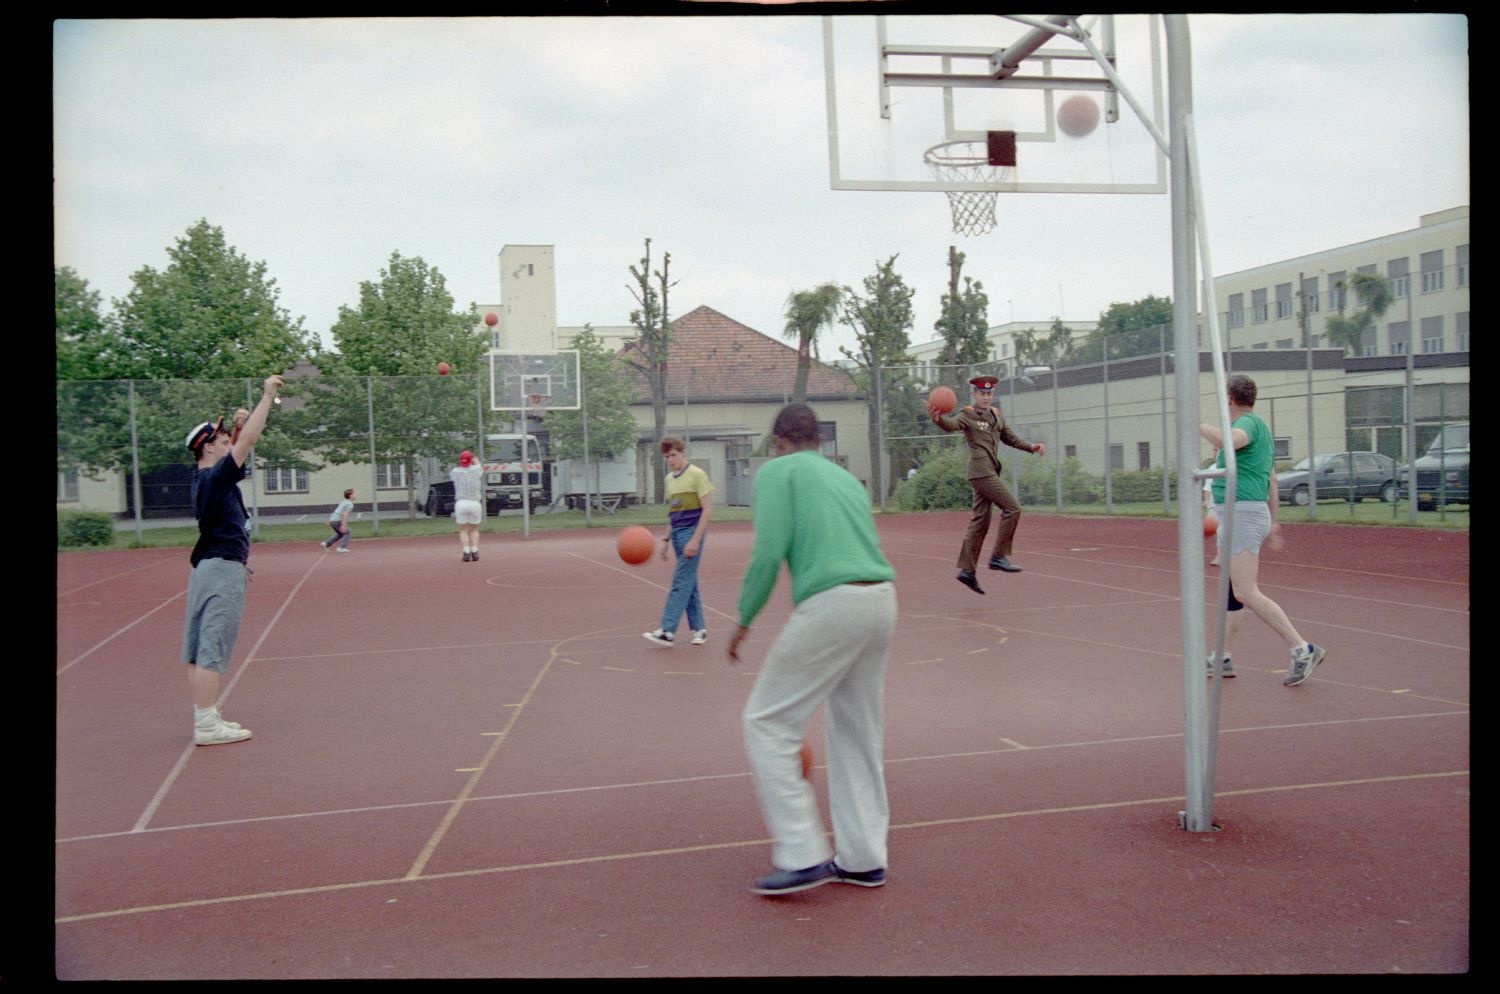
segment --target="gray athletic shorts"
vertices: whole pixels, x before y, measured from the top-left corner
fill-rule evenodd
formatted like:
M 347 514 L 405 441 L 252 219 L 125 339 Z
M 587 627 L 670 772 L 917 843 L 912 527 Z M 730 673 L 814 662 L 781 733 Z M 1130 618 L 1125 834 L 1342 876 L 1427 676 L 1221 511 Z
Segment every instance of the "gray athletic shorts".
M 221 673 L 227 669 L 237 637 L 247 591 L 247 571 L 245 565 L 231 560 L 212 558 L 203 560 L 191 571 L 188 588 L 181 660 Z
M 1271 524 L 1270 509 L 1265 501 L 1235 501 L 1231 506 L 1233 510 L 1233 547 L 1231 555 L 1247 551 L 1258 555 L 1262 544 L 1269 534 Z M 1223 525 L 1226 521 L 1225 513 L 1226 505 L 1215 503 L 1214 508 L 1221 525 L 1217 533 L 1218 550 L 1222 555 L 1225 530 Z

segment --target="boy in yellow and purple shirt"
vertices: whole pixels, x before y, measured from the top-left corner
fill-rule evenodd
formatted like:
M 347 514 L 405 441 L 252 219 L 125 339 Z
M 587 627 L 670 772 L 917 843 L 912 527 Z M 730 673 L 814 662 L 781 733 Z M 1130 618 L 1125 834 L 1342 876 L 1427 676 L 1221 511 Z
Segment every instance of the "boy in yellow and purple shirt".
M 683 439 L 670 435 L 661 441 L 660 447 L 668 467 L 664 490 L 669 511 L 669 533 L 662 538 L 661 559 L 666 560 L 668 544 L 672 547 L 677 557 L 672 582 L 664 608 L 660 628 L 642 634 L 648 641 L 668 647 L 674 644 L 677 625 L 685 610 L 694 646 L 706 642 L 707 634 L 697 577 L 702 548 L 710 518 L 712 485 L 706 472 L 688 462 Z

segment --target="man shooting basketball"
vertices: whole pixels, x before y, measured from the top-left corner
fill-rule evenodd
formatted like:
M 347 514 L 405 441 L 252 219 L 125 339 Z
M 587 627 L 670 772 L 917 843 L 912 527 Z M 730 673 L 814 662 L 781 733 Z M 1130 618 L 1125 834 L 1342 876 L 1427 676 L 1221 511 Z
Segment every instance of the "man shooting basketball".
M 189 680 L 194 709 L 194 743 L 199 746 L 230 743 L 251 738 L 251 730 L 223 718 L 218 707 L 221 676 L 227 669 L 236 640 L 249 580 L 247 515 L 238 484 L 244 477 L 244 466 L 263 431 L 271 407 L 283 382 L 280 376 L 273 375 L 264 380 L 263 393 L 253 412 L 236 411 L 233 434 L 224 426 L 223 418 L 200 424 L 189 432 L 184 442 L 197 461 L 190 493 L 200 533 L 190 557 L 192 569 L 187 590 L 182 659 L 190 665 Z

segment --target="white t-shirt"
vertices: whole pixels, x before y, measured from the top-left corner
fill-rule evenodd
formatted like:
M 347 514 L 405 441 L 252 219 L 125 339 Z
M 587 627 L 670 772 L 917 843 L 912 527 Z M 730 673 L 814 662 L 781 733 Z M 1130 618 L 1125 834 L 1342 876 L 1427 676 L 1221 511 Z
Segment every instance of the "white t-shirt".
M 484 496 L 483 483 L 483 467 L 476 462 L 467 467 L 454 467 L 450 473 L 450 478 L 453 482 L 455 487 L 455 500 L 469 500 L 482 501 Z

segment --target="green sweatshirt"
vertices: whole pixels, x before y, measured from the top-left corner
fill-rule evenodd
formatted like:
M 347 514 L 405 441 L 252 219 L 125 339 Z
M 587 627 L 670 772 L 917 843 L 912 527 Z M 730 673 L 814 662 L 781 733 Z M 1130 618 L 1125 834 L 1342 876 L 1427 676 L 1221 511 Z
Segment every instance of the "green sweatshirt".
M 748 627 L 764 605 L 774 587 L 781 562 L 785 559 L 792 582 L 793 604 L 843 583 L 893 580 L 896 573 L 881 553 L 867 493 L 855 477 L 816 450 L 802 450 L 775 458 L 758 469 L 753 488 L 754 545 L 743 579 L 738 606 L 741 625 Z

